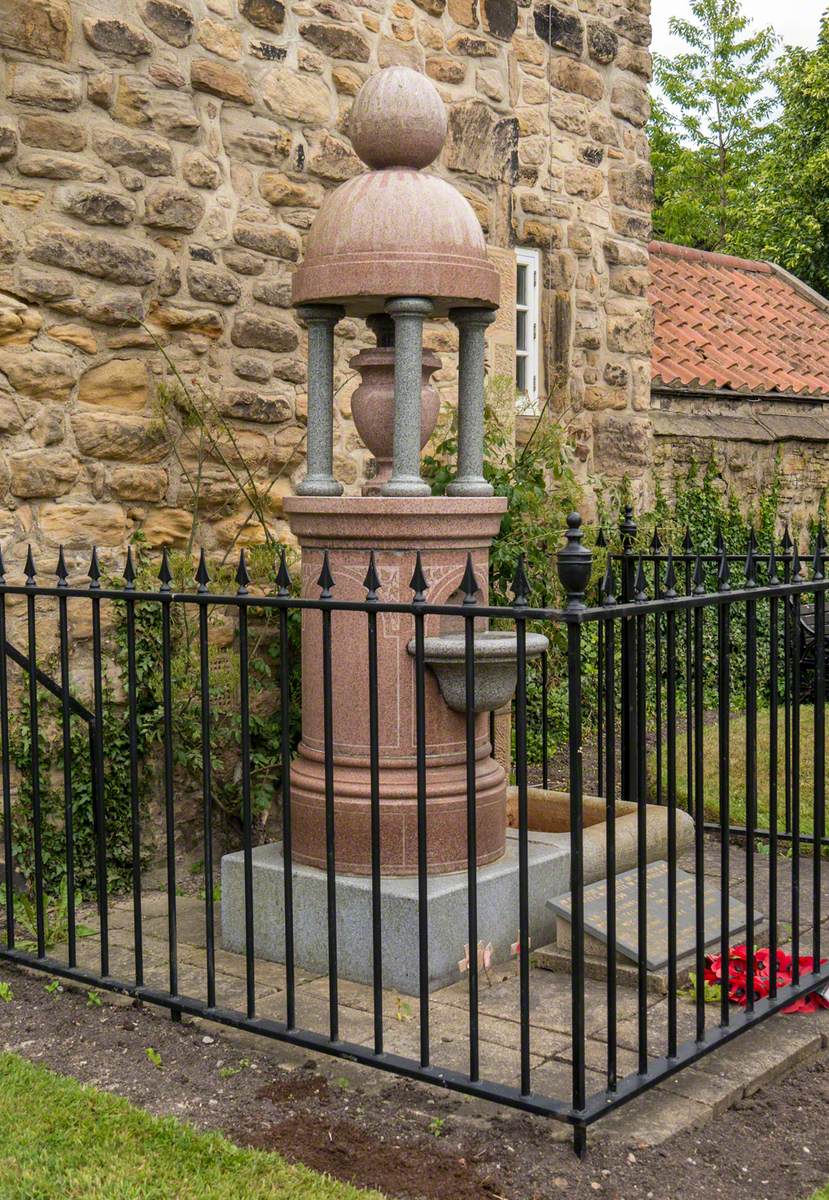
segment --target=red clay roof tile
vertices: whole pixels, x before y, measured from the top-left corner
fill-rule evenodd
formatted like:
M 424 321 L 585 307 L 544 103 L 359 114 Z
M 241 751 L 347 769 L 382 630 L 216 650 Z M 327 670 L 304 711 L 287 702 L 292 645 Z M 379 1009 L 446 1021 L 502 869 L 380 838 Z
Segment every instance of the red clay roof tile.
M 751 394 L 776 392 L 829 398 L 829 304 L 770 264 L 653 241 L 650 246 L 652 276 L 649 294 L 655 313 L 655 333 L 652 360 L 654 385 L 663 387 L 719 389 Z

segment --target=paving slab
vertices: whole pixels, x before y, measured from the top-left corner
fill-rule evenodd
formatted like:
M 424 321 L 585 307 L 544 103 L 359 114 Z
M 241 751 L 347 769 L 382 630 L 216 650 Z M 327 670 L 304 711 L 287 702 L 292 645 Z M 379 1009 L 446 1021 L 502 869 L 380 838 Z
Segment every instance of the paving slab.
M 702 1059 L 696 1064 L 699 1070 L 714 1074 L 742 1084 L 747 1096 L 770 1084 L 802 1062 L 817 1056 L 823 1048 L 823 1037 L 812 1023 L 800 1024 L 800 1014 L 780 1014 L 747 1031 Z
M 708 1105 L 715 1116 L 727 1110 L 745 1095 L 745 1086 L 743 1082 L 732 1078 L 726 1073 L 699 1070 L 695 1065 L 684 1068 L 675 1075 L 658 1085 L 657 1091 L 662 1094 L 682 1097 L 700 1104 Z
M 678 1134 L 700 1128 L 714 1118 L 713 1106 L 683 1096 L 666 1094 L 660 1087 L 644 1094 L 623 1105 L 598 1121 L 589 1131 L 590 1140 L 611 1140 L 635 1148 L 657 1147 Z
M 740 1100 L 829 1048 L 829 1011 L 812 1014 L 778 1015 L 709 1054 L 593 1125 L 590 1139 L 614 1139 L 632 1147 L 659 1144 L 677 1133 L 700 1127 Z M 532 967 L 530 991 L 532 1089 L 564 1100 L 571 1094 L 571 978 Z M 515 961 L 492 971 L 491 982 L 481 975 L 479 1028 L 482 1077 L 502 1083 L 517 1084 L 520 1061 L 519 986 Z M 468 978 L 460 975 L 456 982 L 430 995 L 431 1063 L 449 1070 L 468 1070 Z M 206 998 L 205 902 L 194 896 L 177 897 L 179 978 L 182 993 Z M 584 993 L 588 1038 L 585 1046 L 587 1093 L 601 1092 L 605 1084 L 607 1059 L 606 984 L 587 979 Z M 168 986 L 167 895 L 162 891 L 145 893 L 142 904 L 145 981 L 152 986 Z M 383 991 L 385 1050 L 417 1059 L 419 1055 L 419 1000 L 389 988 Z M 340 1036 L 368 1047 L 373 1043 L 373 993 L 370 985 L 339 981 Z M 297 1023 L 324 1036 L 328 1031 L 328 978 L 297 969 Z M 132 901 L 128 898 L 110 905 L 110 973 L 132 980 L 134 970 Z M 220 911 L 216 905 L 216 966 L 217 1002 L 244 1011 L 246 971 L 245 957 L 220 948 Z M 635 1072 L 638 1065 L 637 993 L 634 988 L 618 986 L 617 1058 L 620 1079 Z M 257 1014 L 284 1021 L 286 997 L 284 965 L 256 960 Z M 648 997 L 648 1057 L 662 1057 L 667 1049 L 667 1000 L 651 992 Z M 356 1071 L 367 1091 L 389 1087 L 388 1074 L 323 1058 L 320 1069 L 341 1074 Z M 679 1042 L 691 1041 L 695 1034 L 695 1005 L 681 998 L 677 1008 Z M 98 936 L 78 940 L 78 965 L 98 971 L 100 947 Z M 287 1044 L 282 1047 L 287 1065 L 298 1065 L 308 1059 L 309 1051 Z M 257 1036 L 227 1029 L 224 1033 L 249 1045 L 262 1044 Z M 710 853 L 705 872 L 715 882 L 719 868 L 718 856 Z M 758 871 L 758 907 L 765 903 L 766 876 Z M 719 1023 L 719 1006 L 706 1006 L 707 1026 Z M 551 1125 L 550 1138 L 570 1136 L 566 1127 Z M 733 855 L 735 883 L 744 854 Z M 66 959 L 66 946 L 50 949 L 51 956 Z M 812 915 L 810 904 L 802 925 L 804 938 Z M 787 864 L 781 864 L 781 899 L 784 892 Z M 497 1109 L 481 1102 L 481 1111 L 489 1118 Z M 84 923 L 98 924 L 94 914 Z M 215 1027 L 203 1021 L 206 1033 Z

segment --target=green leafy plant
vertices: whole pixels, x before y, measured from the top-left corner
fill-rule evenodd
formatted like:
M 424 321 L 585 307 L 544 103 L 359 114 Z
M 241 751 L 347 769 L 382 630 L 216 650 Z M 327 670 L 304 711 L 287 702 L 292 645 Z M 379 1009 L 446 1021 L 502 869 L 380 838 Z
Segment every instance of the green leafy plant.
M 704 980 L 703 985 L 703 999 L 706 1004 L 719 1004 L 721 999 L 721 985 L 718 983 L 710 983 Z M 689 973 L 689 983 L 687 987 L 679 990 L 678 994 L 690 1000 L 696 1000 L 697 996 L 697 977 L 695 973 Z
M 218 1071 L 219 1077 L 224 1079 L 228 1078 L 232 1078 L 251 1066 L 251 1061 L 246 1058 L 242 1058 L 236 1066 L 230 1066 L 228 1065 L 220 1067 Z
M 44 945 L 47 950 L 67 940 L 69 931 L 69 905 L 67 884 L 64 879 L 57 899 L 51 901 L 48 896 L 44 896 Z M 17 899 L 21 912 L 20 925 L 33 936 L 17 940 L 18 947 L 26 951 L 37 950 L 37 906 L 27 894 L 21 894 Z M 96 930 L 76 921 L 75 930 L 76 937 L 81 938 L 96 936 Z M 82 896 L 77 892 L 75 898 L 77 908 L 83 903 Z
M 103 688 L 104 796 L 108 892 L 118 894 L 131 886 L 133 864 L 130 735 L 121 697 L 126 689 L 128 658 L 127 603 L 114 600 L 107 653 L 112 667 Z M 279 693 L 280 644 L 278 615 L 272 609 L 248 607 L 249 758 L 254 840 L 262 840 L 268 815 L 278 803 L 282 766 L 282 720 Z M 241 815 L 241 717 L 239 703 L 240 658 L 235 612 L 211 604 L 208 617 L 212 797 L 219 811 L 238 828 Z M 139 812 L 145 813 L 151 798 L 161 796 L 163 777 L 161 749 L 164 737 L 162 608 L 157 602 L 133 605 L 136 683 L 136 747 L 139 764 Z M 203 768 L 198 618 L 184 605 L 173 605 L 170 614 L 173 758 L 179 792 L 198 792 Z M 64 895 L 67 856 L 63 783 L 64 750 L 60 705 L 48 692 L 38 689 L 42 864 L 44 891 Z M 73 715 L 70 728 L 72 770 L 74 870 L 77 889 L 96 889 L 95 792 L 87 724 Z M 11 738 L 11 758 L 19 777 L 13 817 L 15 863 L 31 889 L 34 883 L 35 837 L 31 783 L 31 727 L 27 689 L 18 694 Z M 295 748 L 300 734 L 300 611 L 288 613 L 290 747 Z M 268 547 L 254 547 L 247 557 L 252 589 L 273 590 L 276 564 Z M 132 546 L 136 589 L 157 590 L 158 564 L 139 535 Z M 173 589 L 192 589 L 194 566 L 191 556 L 178 552 L 169 555 Z M 234 569 L 219 562 L 210 564 L 211 590 L 235 591 Z M 48 934 L 48 945 L 66 939 L 59 921 L 57 930 Z M 65 900 L 52 903 L 56 920 L 65 909 Z M 146 862 L 153 847 L 142 842 L 142 862 Z M 43 668 L 57 675 L 54 662 L 43 660 Z M 24 917 L 30 931 L 36 929 L 24 906 Z M 218 902 L 221 892 L 217 883 L 212 896 Z
M 6 982 L 0 982 L 0 1001 L 7 1003 L 11 1002 L 13 999 L 13 994 L 11 986 Z
M 435 1116 L 428 1122 L 427 1129 L 430 1134 L 436 1138 L 443 1136 L 445 1131 L 446 1118 Z
M 63 993 L 64 989 L 62 985 L 58 979 L 52 979 L 44 988 L 47 994 L 55 997 Z
M 95 989 L 90 989 L 87 993 L 87 1007 L 92 1008 L 98 1008 L 102 1006 L 102 998 L 99 992 Z
M 163 1069 L 163 1062 L 161 1054 L 153 1047 L 145 1047 L 145 1053 L 148 1060 L 153 1066 L 160 1070 Z

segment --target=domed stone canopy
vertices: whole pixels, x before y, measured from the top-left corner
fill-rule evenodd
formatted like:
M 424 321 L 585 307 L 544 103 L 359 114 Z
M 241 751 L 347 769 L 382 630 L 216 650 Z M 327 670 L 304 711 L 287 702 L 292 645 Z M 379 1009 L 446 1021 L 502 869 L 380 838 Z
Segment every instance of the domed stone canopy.
M 446 135 L 446 113 L 439 94 L 426 77 L 407 67 L 388 67 L 366 81 L 355 101 L 349 123 L 354 149 L 372 170 L 351 179 L 327 195 L 308 235 L 304 259 L 293 278 L 293 303 L 338 303 L 355 315 L 381 311 L 386 301 L 399 295 L 431 298 L 438 316 L 457 306 L 498 307 L 499 275 L 488 259 L 482 229 L 470 205 L 453 186 L 438 177 L 418 170 L 437 158 Z

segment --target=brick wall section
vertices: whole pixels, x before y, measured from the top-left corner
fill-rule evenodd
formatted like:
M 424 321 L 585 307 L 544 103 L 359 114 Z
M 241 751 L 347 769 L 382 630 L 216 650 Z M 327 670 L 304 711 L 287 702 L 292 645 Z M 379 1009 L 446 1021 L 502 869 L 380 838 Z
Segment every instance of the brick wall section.
M 178 408 L 160 409 L 157 388 L 177 370 L 200 384 L 236 433 L 227 454 L 270 490 L 270 512 L 280 533 L 280 499 L 301 468 L 304 442 L 305 335 L 289 307 L 290 279 L 323 192 L 360 169 L 346 137 L 349 107 L 362 81 L 380 66 L 402 62 L 427 71 L 449 106 L 449 137 L 438 169 L 472 202 L 508 284 L 514 268 L 509 248 L 520 242 L 544 251 L 545 379 L 560 413 L 566 411 L 583 469 L 644 477 L 648 462 L 650 311 L 645 297 L 651 185 L 643 127 L 647 116 L 649 0 L 605 0 L 529 5 L 509 0 L 318 0 L 120 0 L 101 6 L 64 0 L 0 0 L 0 392 L 0 543 L 17 556 L 24 543 L 75 550 L 77 566 L 93 540 L 116 555 L 139 527 L 153 545 L 184 543 L 192 520 L 194 436 Z M 201 542 L 216 549 L 232 544 L 249 513 L 219 454 L 207 459 L 200 486 Z M 358 489 L 368 458 L 349 420 L 347 360 L 367 342 L 362 324 L 346 320 L 338 335 L 337 473 L 350 490 Z M 448 396 L 454 376 L 451 332 L 436 325 L 429 340 L 446 358 L 439 380 Z M 501 320 L 499 363 L 509 363 Z M 241 540 L 261 536 L 250 523 Z

